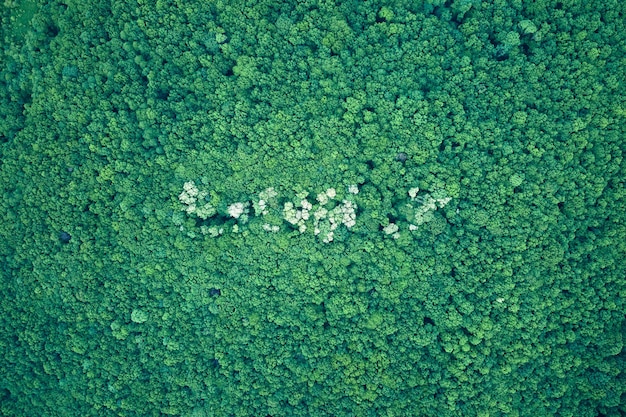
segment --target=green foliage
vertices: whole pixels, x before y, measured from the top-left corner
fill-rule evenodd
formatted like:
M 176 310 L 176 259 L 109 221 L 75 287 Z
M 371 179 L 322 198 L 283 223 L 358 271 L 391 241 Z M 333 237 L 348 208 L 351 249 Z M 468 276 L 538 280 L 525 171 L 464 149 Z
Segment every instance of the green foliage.
M 6 1 L 0 8 L 0 330 L 0 414 L 15 416 L 265 416 L 617 416 L 626 413 L 625 335 L 626 245 L 626 133 L 624 1 L 418 1 L 368 2 L 186 1 L 87 2 Z M 335 187 L 340 196 L 356 183 L 357 224 L 348 232 L 338 229 L 332 244 L 284 225 L 280 216 L 253 220 L 234 234 L 228 204 L 252 200 L 260 191 L 273 186 L 280 197 Z M 413 186 L 453 198 L 412 232 L 405 230 L 421 207 L 406 196 Z M 205 219 L 185 215 L 178 197 L 188 180 L 211 192 L 204 198 L 217 210 Z M 401 227 L 397 240 L 381 231 L 392 222 Z M 281 226 L 279 233 L 266 232 L 262 222 Z M 205 231 L 222 226 L 227 231 L 216 237 Z

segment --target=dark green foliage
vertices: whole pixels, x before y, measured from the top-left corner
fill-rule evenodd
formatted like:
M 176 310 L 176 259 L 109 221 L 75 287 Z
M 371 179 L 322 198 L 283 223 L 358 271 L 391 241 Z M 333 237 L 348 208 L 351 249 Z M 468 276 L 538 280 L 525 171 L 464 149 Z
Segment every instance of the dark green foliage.
M 626 7 L 622 1 L 485 1 L 461 0 L 316 2 L 302 1 L 48 1 L 5 2 L 0 8 L 0 194 L 0 414 L 10 416 L 612 416 L 626 414 L 625 294 L 626 288 L 626 99 Z M 259 191 L 273 186 L 284 200 L 305 189 L 313 194 L 335 186 L 340 194 L 353 184 L 359 184 L 357 223 L 351 231 L 339 230 L 331 244 L 290 227 L 268 234 L 257 217 L 239 231 L 214 238 L 200 232 L 202 225 L 234 226 L 226 211 L 229 203 L 253 200 Z M 415 210 L 406 206 L 408 188 L 442 190 L 453 200 L 412 233 L 406 229 Z M 186 180 L 207 188 L 219 214 L 203 222 L 183 213 L 178 197 Z M 396 240 L 380 231 L 391 221 L 402 227 Z

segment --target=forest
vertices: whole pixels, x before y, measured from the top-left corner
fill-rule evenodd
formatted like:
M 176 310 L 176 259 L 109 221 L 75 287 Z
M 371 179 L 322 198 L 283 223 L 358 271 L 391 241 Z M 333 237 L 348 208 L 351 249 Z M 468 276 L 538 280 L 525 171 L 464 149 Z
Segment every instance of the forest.
M 626 108 L 626 3 L 618 0 L 251 0 L 6 0 L 0 8 L 0 416 L 135 416 L 234 417 L 255 416 L 618 417 L 626 414 Z

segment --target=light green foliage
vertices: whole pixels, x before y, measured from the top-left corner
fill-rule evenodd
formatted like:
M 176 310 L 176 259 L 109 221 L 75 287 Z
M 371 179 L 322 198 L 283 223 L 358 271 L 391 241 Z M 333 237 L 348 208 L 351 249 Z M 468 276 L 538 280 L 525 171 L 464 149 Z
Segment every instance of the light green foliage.
M 10 416 L 612 416 L 626 415 L 625 357 L 626 197 L 625 3 L 621 1 L 322 1 L 8 1 L 0 5 L 0 414 Z M 337 193 L 327 207 L 336 223 L 351 211 L 341 209 L 344 198 L 354 203 L 355 225 L 333 228 L 330 216 L 301 232 L 303 191 L 316 207 L 316 195 L 332 188 Z M 322 243 L 332 230 L 332 243 Z
M 141 310 L 137 309 L 136 309 L 132 311 L 131 316 L 131 321 L 135 323 L 143 323 L 147 321 L 148 317 L 147 313 Z

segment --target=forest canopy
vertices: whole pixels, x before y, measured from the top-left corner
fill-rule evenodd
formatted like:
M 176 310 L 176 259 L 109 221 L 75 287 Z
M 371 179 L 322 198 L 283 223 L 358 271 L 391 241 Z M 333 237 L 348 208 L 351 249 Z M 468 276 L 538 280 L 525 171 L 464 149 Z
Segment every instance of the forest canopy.
M 626 3 L 620 1 L 546 0 L 286 1 L 6 0 L 0 8 L 0 412 L 7 416 L 534 416 L 618 417 L 626 414 L 626 295 Z

